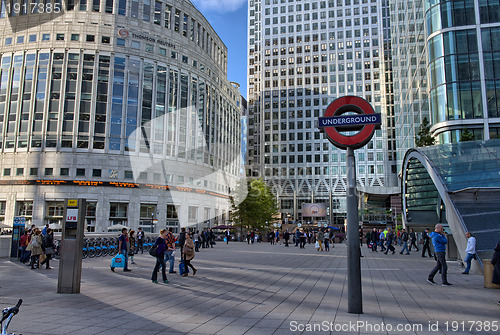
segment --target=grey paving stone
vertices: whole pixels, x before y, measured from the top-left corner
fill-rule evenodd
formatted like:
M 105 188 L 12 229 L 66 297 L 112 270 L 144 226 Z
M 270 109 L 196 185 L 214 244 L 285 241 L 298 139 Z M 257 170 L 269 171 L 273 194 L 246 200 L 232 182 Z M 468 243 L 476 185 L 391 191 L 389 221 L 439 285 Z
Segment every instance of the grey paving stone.
M 131 273 L 109 271 L 110 257 L 83 260 L 81 295 L 61 295 L 56 293 L 58 261 L 50 262 L 56 271 L 33 271 L 18 263 L 0 258 L 0 309 L 15 304 L 18 298 L 25 299 L 19 315 L 14 318 L 9 331 L 26 335 L 82 334 L 145 334 L 232 334 L 290 334 L 290 322 L 317 323 L 328 321 L 337 324 L 361 321 L 372 323 L 410 324 L 421 323 L 426 326 L 430 320 L 439 321 L 441 325 L 446 321 L 498 320 L 499 291 L 483 289 L 483 276 L 473 274 L 465 277 L 460 274 L 463 270 L 450 261 L 448 278 L 455 286 L 443 288 L 439 285 L 429 285 L 425 280 L 435 261 L 423 258 L 417 253 L 410 255 L 384 255 L 364 251 L 365 257 L 361 260 L 364 315 L 348 314 L 346 247 L 338 244 L 328 253 L 318 253 L 309 245 L 302 249 L 261 244 L 232 243 L 228 245 L 219 244 L 213 249 L 201 249 L 193 264 L 200 270 L 195 277 L 182 278 L 178 275 L 169 275 L 169 284 L 152 284 L 150 278 L 155 259 L 146 254 L 135 256 L 136 265 Z M 442 327 L 431 333 L 425 328 L 419 334 L 446 334 Z M 487 332 L 465 332 L 464 334 L 488 335 Z

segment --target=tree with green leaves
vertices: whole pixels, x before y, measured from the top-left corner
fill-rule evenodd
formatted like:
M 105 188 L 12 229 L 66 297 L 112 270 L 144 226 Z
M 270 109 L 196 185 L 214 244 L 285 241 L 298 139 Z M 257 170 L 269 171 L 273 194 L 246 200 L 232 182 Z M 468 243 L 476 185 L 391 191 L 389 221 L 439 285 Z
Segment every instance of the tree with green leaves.
M 279 209 L 277 205 L 276 198 L 266 183 L 261 179 L 243 180 L 238 183 L 234 197 L 231 201 L 232 209 L 232 217 L 236 226 L 249 229 L 257 229 L 261 230 L 266 228 L 279 215 Z
M 474 136 L 472 132 L 471 132 L 466 128 L 464 129 L 463 129 L 460 135 L 460 142 L 472 141 L 474 140 Z
M 417 147 L 430 146 L 435 144 L 436 140 L 431 136 L 430 131 L 430 126 L 429 121 L 425 118 L 424 118 L 421 123 L 419 131 L 417 134 L 415 141 Z

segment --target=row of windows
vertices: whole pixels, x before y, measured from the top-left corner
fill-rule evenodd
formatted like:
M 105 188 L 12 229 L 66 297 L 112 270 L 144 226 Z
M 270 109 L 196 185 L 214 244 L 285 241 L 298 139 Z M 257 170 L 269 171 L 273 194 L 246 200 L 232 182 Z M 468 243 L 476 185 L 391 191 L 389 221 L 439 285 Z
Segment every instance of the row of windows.
M 116 0 L 116 5 L 114 0 L 103 0 L 101 5 L 101 0 L 81 0 L 77 4 L 75 0 L 68 0 L 66 3 L 66 11 L 72 11 L 77 9 L 80 11 L 102 12 L 110 14 L 117 14 L 121 16 L 128 16 L 135 19 L 141 19 L 177 32 L 191 41 L 197 44 L 209 54 L 216 64 L 225 69 L 227 62 L 227 56 L 223 47 L 219 46 L 216 41 L 205 28 L 188 14 L 178 9 L 159 1 L 144 0 L 140 2 L 137 0 Z M 46 3 L 28 0 L 2 0 L 0 3 L 0 18 L 4 18 L 10 16 L 20 16 L 30 14 L 49 13 L 49 7 L 51 12 L 58 13 L 64 11 L 61 0 L 54 0 L 53 4 L 50 0 L 45 0 Z
M 271 41 L 273 46 L 292 44 L 307 43 L 313 42 L 317 42 L 319 37 L 322 42 L 327 40 L 327 33 L 320 33 L 322 34 L 317 34 L 307 35 L 301 36 L 301 35 L 277 38 L 269 39 L 265 39 L 265 46 L 271 46 Z M 344 36 L 344 31 L 341 30 L 336 32 L 336 37 L 334 32 L 330 32 L 328 36 L 329 36 L 329 40 L 333 40 L 337 37 L 337 39 L 342 39 L 346 38 L 348 39 L 353 37 L 361 37 L 361 30 L 355 28 L 354 35 L 352 30 L 346 31 Z M 371 31 L 367 28 L 368 29 L 363 29 L 363 36 L 369 36 Z M 372 46 L 379 46 L 378 39 L 372 39 Z M 364 40 L 364 46 L 368 46 L 369 40 Z M 322 50 L 326 50 L 326 44 L 325 47 L 322 43 L 321 48 Z
M 322 52 L 329 50 L 332 51 L 336 49 L 339 50 L 348 49 L 352 49 L 353 47 L 357 49 L 361 49 L 361 40 L 349 41 L 342 41 L 335 43 L 324 43 L 320 45 L 319 44 L 307 45 L 302 45 L 294 47 L 292 46 L 288 47 L 275 48 L 272 49 L 272 56 L 284 55 L 288 54 L 289 55 L 296 53 L 298 54 L 305 53 L 315 52 L 319 52 L 320 48 Z M 370 40 L 366 38 L 363 42 L 363 48 L 370 48 Z M 264 49 L 264 56 L 271 56 L 271 49 Z M 373 43 L 374 46 L 378 46 L 378 40 L 374 38 Z
M 116 224 L 127 224 L 127 220 L 130 214 L 129 211 L 130 203 L 110 201 L 109 206 L 108 215 L 108 222 L 106 226 L 110 226 Z M 44 201 L 44 211 L 45 223 L 52 223 L 61 224 L 64 213 L 64 202 L 58 201 L 50 201 Z M 214 221 L 217 223 L 220 218 L 224 222 L 225 213 L 222 212 L 222 216 L 218 217 L 221 210 L 207 207 L 187 206 L 188 222 L 196 222 L 201 213 L 197 212 L 203 208 L 203 213 L 204 221 L 210 220 L 211 213 L 215 211 L 215 216 Z M 160 219 L 158 216 L 158 204 L 144 203 L 139 203 L 139 224 L 147 226 L 151 224 L 151 219 Z M 15 208 L 16 216 L 20 216 L 25 217 L 27 225 L 31 225 L 34 207 L 33 200 L 27 200 L 23 201 L 16 201 Z M 95 231 L 98 202 L 92 201 L 86 202 L 85 218 L 87 232 Z M 168 222 L 174 220 L 178 220 L 178 212 L 182 209 L 183 205 L 167 204 L 165 209 L 166 211 L 164 219 Z M 7 203 L 6 201 L 0 201 L 0 221 L 4 219 Z M 162 224 L 165 222 L 160 222 L 157 224 Z M 136 203 L 131 205 L 138 205 Z
M 198 65 L 198 61 L 193 59 L 190 61 L 188 56 L 184 55 L 179 55 L 178 51 L 170 51 L 167 56 L 167 49 L 147 43 L 143 43 L 139 41 L 132 40 L 128 44 L 126 39 L 120 38 L 116 38 L 116 45 L 125 47 L 129 47 L 136 50 L 143 50 L 149 53 L 154 53 L 156 48 L 157 54 L 164 57 L 168 57 L 181 60 L 185 64 L 190 64 L 197 69 Z M 96 42 L 96 36 L 87 34 L 85 37 L 85 41 L 91 43 Z M 55 37 L 55 41 L 65 41 L 65 33 L 57 33 Z M 106 44 L 110 44 L 111 40 L 110 36 L 101 36 L 101 43 Z M 70 40 L 76 42 L 80 41 L 80 34 L 70 34 Z M 42 42 L 50 41 L 51 35 L 49 34 L 41 34 L 41 40 Z M 17 44 L 21 44 L 25 42 L 25 36 L 16 36 L 15 40 Z M 28 41 L 29 43 L 38 41 L 37 40 L 38 35 L 34 34 L 28 36 Z M 4 41 L 4 45 L 12 45 L 14 37 L 6 37 Z M 203 73 L 205 69 L 203 64 L 200 64 L 200 69 Z
M 16 44 L 21 44 L 26 42 L 31 43 L 37 42 L 38 39 L 43 42 L 47 42 L 51 40 L 51 34 L 44 33 L 39 36 L 36 34 L 27 35 L 27 39 L 25 39 L 25 36 L 16 36 L 15 39 Z M 92 43 L 96 42 L 96 35 L 87 34 L 84 41 Z M 55 41 L 65 41 L 65 33 L 57 33 L 55 36 Z M 108 36 L 101 36 L 101 43 L 106 44 L 110 44 L 111 38 Z M 80 41 L 80 34 L 70 34 L 70 41 Z M 6 37 L 4 41 L 4 45 L 12 45 L 14 37 Z
M 289 23 L 306 21 L 325 20 L 327 16 L 327 12 L 313 12 L 311 13 L 300 14 L 285 16 L 273 16 L 273 18 L 266 17 L 264 20 L 265 25 L 267 26 L 271 25 L 271 19 L 273 24 L 282 24 Z M 340 9 L 337 10 L 337 14 L 335 17 L 335 11 L 332 10 L 328 12 L 328 18 L 331 19 L 344 17 L 344 11 L 346 16 L 356 16 L 361 15 L 360 7 L 352 8 Z M 365 6 L 362 8 L 363 16 L 369 15 L 369 8 Z M 377 14 L 377 6 L 371 6 L 371 14 Z M 265 16 L 270 16 L 268 7 L 265 12 Z
M 303 11 L 323 9 L 327 8 L 327 3 L 329 8 L 340 7 L 354 5 L 365 4 L 372 3 L 376 3 L 376 0 L 334 0 L 324 1 L 320 1 L 308 2 L 303 4 L 299 3 L 294 6 L 289 4 L 288 6 L 284 5 L 287 1 L 287 0 L 272 0 L 272 4 L 275 5 L 281 4 L 281 6 L 273 6 L 273 14 L 277 14 L 279 9 L 281 13 L 285 13 L 288 9 L 289 12 L 298 11 Z M 266 0 L 264 5 L 268 6 L 271 5 L 271 0 Z M 295 2 L 292 0 L 288 0 L 288 3 Z M 253 6 L 253 4 L 250 5 Z
M 266 28 L 264 30 L 264 35 L 267 36 L 290 33 L 296 33 L 312 31 L 331 29 L 347 27 L 355 26 L 359 26 L 361 24 L 360 19 L 356 19 L 352 20 L 349 19 L 345 20 L 339 20 L 335 26 L 335 21 L 330 21 L 327 26 L 327 22 L 323 22 L 319 23 L 290 25 L 286 26 L 280 25 L 280 27 Z M 368 17 L 362 19 L 362 24 L 366 25 L 370 24 Z M 377 24 L 377 18 L 372 16 L 371 23 L 372 25 Z M 372 29 L 372 35 L 377 35 L 378 31 L 376 27 Z M 253 35 L 251 30 L 249 34 Z

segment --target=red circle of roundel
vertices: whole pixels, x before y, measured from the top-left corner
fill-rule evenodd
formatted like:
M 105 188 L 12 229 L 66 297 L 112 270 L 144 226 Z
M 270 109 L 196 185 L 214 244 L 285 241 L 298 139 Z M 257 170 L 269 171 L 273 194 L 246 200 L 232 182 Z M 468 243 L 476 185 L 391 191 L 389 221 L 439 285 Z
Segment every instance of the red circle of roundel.
M 351 136 L 346 136 L 339 133 L 335 127 L 326 127 L 324 128 L 327 135 L 334 143 L 344 148 L 347 147 L 356 147 L 359 145 L 364 145 L 373 135 L 375 128 L 374 123 L 369 125 L 365 125 L 359 133 Z M 330 104 L 327 108 L 324 115 L 325 117 L 340 116 L 339 113 L 345 112 L 345 107 L 353 106 L 353 111 L 360 111 L 364 114 L 373 114 L 375 113 L 372 106 L 364 99 L 356 96 L 345 96 L 337 99 Z

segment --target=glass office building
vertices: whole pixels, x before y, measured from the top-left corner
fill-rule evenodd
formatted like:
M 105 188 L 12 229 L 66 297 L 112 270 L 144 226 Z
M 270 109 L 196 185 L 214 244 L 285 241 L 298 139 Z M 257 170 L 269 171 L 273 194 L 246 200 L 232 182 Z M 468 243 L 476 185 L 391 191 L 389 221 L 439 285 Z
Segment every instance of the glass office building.
M 317 127 L 317 120 L 332 101 L 341 96 L 354 95 L 361 96 L 371 103 L 377 112 L 383 114 L 383 123 L 373 139 L 366 147 L 356 150 L 358 187 L 363 192 L 389 194 L 399 192 L 390 188 L 397 185 L 395 133 L 390 54 L 389 1 L 357 0 L 304 1 L 300 0 L 249 0 L 248 119 L 248 175 L 265 179 L 279 198 L 282 217 L 298 220 L 309 220 L 301 217 L 301 203 L 326 203 L 332 213 L 331 222 L 344 224 L 345 214 L 346 174 L 346 152 L 333 147 Z
M 1 219 L 10 224 L 14 216 L 25 216 L 27 221 L 38 225 L 61 222 L 64 198 L 87 198 L 87 230 L 105 231 L 109 225 L 120 223 L 133 227 L 143 226 L 147 229 L 152 226 L 208 224 L 227 217 L 229 192 L 240 173 L 240 137 L 241 97 L 237 86 L 227 80 L 227 48 L 201 13 L 189 1 L 111 0 L 4 1 L 0 2 L 0 132 L 2 136 L 0 143 L 0 197 Z
M 394 56 L 396 79 L 395 84 L 398 133 L 398 162 L 400 167 L 406 150 L 414 146 L 414 138 L 424 117 L 428 118 L 432 126 L 431 132 L 436 138 L 438 143 L 452 143 L 460 141 L 461 136 L 467 129 L 477 141 L 500 138 L 500 5 L 498 1 L 486 0 L 445 1 L 429 0 L 410 2 L 397 0 L 391 6 L 392 42 L 394 50 L 400 50 Z

